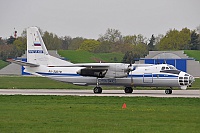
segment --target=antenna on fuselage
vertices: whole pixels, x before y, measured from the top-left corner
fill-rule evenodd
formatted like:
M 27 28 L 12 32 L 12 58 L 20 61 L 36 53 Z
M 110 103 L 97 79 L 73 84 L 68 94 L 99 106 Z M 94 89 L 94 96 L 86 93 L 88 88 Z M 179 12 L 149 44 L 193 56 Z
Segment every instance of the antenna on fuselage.
M 156 65 L 161 63 L 159 61 L 157 57 L 155 64 L 156 64 Z
M 164 59 L 164 63 L 162 64 L 167 64 L 166 59 Z

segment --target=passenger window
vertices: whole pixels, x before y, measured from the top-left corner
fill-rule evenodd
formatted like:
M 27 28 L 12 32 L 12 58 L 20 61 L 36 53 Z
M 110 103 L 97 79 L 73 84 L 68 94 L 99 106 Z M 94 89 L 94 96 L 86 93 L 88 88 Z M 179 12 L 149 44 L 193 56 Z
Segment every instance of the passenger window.
M 161 70 L 165 70 L 165 67 L 162 67 Z
M 166 67 L 166 69 L 169 69 L 169 67 Z

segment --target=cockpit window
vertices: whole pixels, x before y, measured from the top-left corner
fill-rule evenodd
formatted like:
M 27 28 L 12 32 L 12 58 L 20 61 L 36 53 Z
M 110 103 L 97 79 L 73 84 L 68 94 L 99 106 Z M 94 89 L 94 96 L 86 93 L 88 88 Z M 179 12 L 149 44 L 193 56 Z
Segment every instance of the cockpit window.
M 160 72 L 168 73 L 179 74 L 180 72 L 180 70 L 177 70 L 175 67 L 171 65 L 166 65 L 168 66 L 164 66 L 162 67 Z
M 171 66 L 168 67 L 172 70 L 176 70 L 176 68 Z
M 177 70 L 175 67 L 170 65 L 171 66 L 168 66 L 164 67 L 164 66 L 160 69 L 163 70 Z

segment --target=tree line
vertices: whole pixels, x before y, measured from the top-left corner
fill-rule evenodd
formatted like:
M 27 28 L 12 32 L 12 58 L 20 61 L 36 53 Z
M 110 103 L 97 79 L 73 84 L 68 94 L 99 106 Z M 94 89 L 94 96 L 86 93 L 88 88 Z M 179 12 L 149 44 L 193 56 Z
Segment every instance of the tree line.
M 147 55 L 149 51 L 156 50 L 154 51 L 177 50 L 200 50 L 200 26 L 195 30 L 191 30 L 187 28 L 184 28 L 180 31 L 176 29 L 171 29 L 167 31 L 165 35 L 160 35 L 156 36 L 152 35 L 149 39 L 140 34 L 136 35 L 129 35 L 123 36 L 119 30 L 115 29 L 108 28 L 104 34 L 99 35 L 99 39 L 89 39 L 81 37 L 77 37 L 73 38 L 69 36 L 59 37 L 55 34 L 47 31 L 43 32 L 40 30 L 43 39 L 46 45 L 47 49 L 52 50 L 82 50 L 91 52 L 96 53 L 101 53 L 120 52 L 124 54 L 123 62 L 127 63 L 134 62 L 134 60 L 138 59 Z M 11 36 L 7 39 L 0 39 L 0 59 L 5 60 L 9 58 L 15 58 L 25 53 L 26 47 L 26 31 L 23 31 L 21 35 L 17 39 Z

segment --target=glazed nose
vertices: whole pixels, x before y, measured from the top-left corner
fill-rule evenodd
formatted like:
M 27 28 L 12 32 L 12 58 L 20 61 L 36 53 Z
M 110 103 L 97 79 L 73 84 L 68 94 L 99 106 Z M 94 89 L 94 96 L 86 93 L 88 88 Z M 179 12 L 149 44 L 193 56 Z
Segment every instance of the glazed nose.
M 195 80 L 193 76 L 189 74 L 185 73 L 185 74 L 180 76 L 179 79 L 179 84 L 182 86 L 186 86 L 191 85 L 194 81 Z

